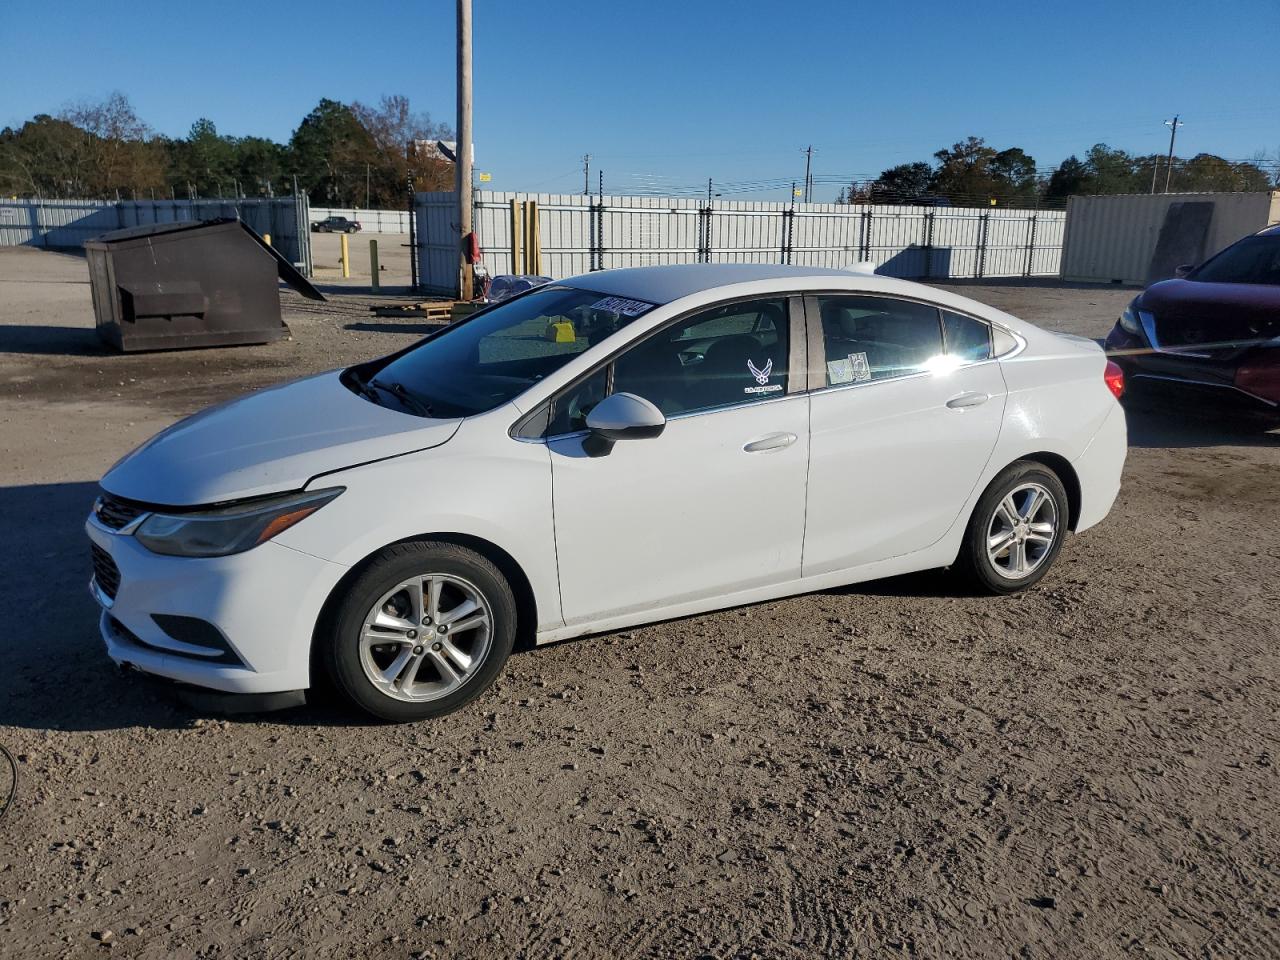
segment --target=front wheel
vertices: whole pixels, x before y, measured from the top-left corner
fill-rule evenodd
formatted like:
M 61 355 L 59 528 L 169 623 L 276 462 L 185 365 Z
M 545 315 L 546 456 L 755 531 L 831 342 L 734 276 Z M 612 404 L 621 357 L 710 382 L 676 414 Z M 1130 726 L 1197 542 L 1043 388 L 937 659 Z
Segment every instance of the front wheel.
M 453 712 L 471 701 L 493 682 L 511 652 L 515 636 L 517 610 L 511 587 L 496 567 L 482 555 L 454 544 L 420 541 L 394 545 L 383 550 L 350 586 L 320 639 L 325 662 L 336 684 L 352 703 L 379 718 L 400 722 L 424 719 Z
M 1061 549 L 1068 525 L 1069 500 L 1060 479 L 1042 464 L 1030 461 L 1017 461 L 995 478 L 979 500 L 967 529 L 958 564 L 977 586 L 990 593 L 1009 594 L 1029 588 L 1045 576 Z

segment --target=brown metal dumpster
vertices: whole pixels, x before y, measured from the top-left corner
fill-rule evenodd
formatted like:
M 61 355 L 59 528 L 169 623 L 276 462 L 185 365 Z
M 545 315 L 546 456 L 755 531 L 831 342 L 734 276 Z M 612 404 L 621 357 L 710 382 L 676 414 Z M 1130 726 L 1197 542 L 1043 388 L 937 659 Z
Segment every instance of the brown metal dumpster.
M 285 336 L 289 332 L 282 320 L 278 284 L 281 280 L 312 300 L 325 299 L 294 266 L 244 223 L 233 218 L 148 225 L 111 232 L 85 242 L 97 328 L 103 340 L 124 352 L 267 343 Z

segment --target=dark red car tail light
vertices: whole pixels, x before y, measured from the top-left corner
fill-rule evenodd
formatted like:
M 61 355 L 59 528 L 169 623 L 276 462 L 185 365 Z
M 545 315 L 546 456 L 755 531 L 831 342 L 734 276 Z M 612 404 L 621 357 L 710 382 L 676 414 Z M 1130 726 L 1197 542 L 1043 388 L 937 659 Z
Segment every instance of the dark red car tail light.
M 1107 386 L 1114 396 L 1118 399 L 1123 395 L 1125 387 L 1123 369 L 1114 361 L 1108 359 L 1103 377 Z
M 1268 349 L 1246 358 L 1237 369 L 1234 382 L 1237 388 L 1247 393 L 1280 404 L 1280 350 Z

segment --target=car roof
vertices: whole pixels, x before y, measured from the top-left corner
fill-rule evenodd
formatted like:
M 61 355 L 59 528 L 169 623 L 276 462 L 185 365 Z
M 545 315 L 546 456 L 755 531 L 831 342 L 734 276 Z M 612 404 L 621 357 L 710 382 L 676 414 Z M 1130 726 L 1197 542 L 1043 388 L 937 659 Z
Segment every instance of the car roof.
M 1256 235 L 1261 236 L 1280 236 L 1280 224 L 1275 224 L 1259 231 Z
M 606 270 L 576 276 L 554 282 L 561 285 L 664 306 L 690 296 L 704 301 L 709 291 L 723 292 L 726 297 L 734 296 L 739 288 L 748 295 L 762 294 L 759 282 L 775 285 L 765 295 L 787 292 L 834 290 L 874 296 L 901 296 L 920 299 L 947 309 L 973 314 L 998 323 L 1025 337 L 1030 324 L 997 308 L 951 291 L 907 280 L 875 274 L 868 265 L 842 269 L 769 264 L 681 264 Z
M 799 281 L 804 279 L 837 278 L 866 280 L 869 275 L 846 270 L 771 264 L 677 264 L 608 270 L 575 276 L 560 282 L 566 285 L 652 303 L 667 303 L 709 290 L 737 284 L 771 280 Z

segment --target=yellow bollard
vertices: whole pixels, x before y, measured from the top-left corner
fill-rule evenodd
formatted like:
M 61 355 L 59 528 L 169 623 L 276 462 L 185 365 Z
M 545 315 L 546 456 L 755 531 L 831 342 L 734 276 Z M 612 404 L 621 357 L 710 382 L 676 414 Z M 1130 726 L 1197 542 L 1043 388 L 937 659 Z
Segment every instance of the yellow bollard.
M 380 285 L 377 240 L 374 238 L 370 238 L 369 242 L 371 278 L 371 290 L 375 293 L 380 292 Z
M 263 239 L 266 245 L 269 247 L 271 246 L 271 237 L 270 233 L 263 233 Z
M 341 275 L 345 279 L 350 277 L 349 244 L 349 236 L 346 232 L 340 235 L 340 247 Z

